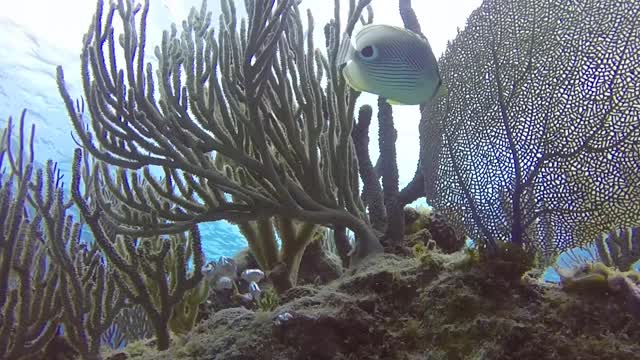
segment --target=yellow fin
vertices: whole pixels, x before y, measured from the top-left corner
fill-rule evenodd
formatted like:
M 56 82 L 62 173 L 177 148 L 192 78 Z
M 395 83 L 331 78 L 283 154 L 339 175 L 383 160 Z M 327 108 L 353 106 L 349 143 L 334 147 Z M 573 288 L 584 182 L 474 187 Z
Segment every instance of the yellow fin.
M 356 85 L 354 82 L 350 81 L 350 79 L 346 79 L 346 81 L 349 85 L 351 87 L 355 90 L 359 92 L 365 92 L 367 91 L 363 89 Z
M 399 101 L 391 99 L 388 99 L 386 100 L 388 104 L 393 105 L 409 105 L 404 103 L 403 103 Z

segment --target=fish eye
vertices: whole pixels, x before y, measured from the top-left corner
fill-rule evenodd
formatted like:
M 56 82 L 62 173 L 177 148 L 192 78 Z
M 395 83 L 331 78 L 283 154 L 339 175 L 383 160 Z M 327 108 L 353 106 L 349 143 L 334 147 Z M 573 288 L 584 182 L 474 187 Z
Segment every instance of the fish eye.
M 366 46 L 360 50 L 360 53 L 363 58 L 368 59 L 372 58 L 375 54 L 374 49 L 372 46 Z

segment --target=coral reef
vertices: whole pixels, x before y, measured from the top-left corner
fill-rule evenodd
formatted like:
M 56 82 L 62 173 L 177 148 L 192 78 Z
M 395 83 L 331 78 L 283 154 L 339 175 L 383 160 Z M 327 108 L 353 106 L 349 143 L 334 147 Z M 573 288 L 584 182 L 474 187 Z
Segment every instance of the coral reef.
M 378 97 L 378 121 L 379 125 L 378 142 L 380 153 L 377 163 L 373 167 L 369 154 L 369 128 L 372 116 L 372 108 L 368 105 L 364 105 L 359 109 L 358 120 L 354 127 L 352 134 L 361 177 L 363 184 L 361 196 L 367 209 L 372 228 L 382 234 L 382 240 L 386 251 L 391 252 L 402 251 L 404 237 L 405 215 L 403 210 L 406 205 L 425 195 L 421 171 L 416 171 L 416 177 L 400 191 L 399 185 L 396 148 L 397 132 L 394 126 L 393 111 L 386 99 Z
M 47 164 L 47 174 L 46 179 L 37 181 L 43 190 L 43 195 L 36 200 L 36 207 L 45 224 L 46 231 L 51 234 L 65 234 L 61 236 L 53 236 L 47 241 L 50 257 L 60 270 L 60 281 L 58 285 L 57 294 L 62 302 L 62 321 L 66 338 L 83 359 L 99 359 L 102 337 L 112 325 L 116 317 L 125 306 L 125 291 L 117 285 L 118 277 L 114 273 L 117 269 L 107 261 L 107 257 L 101 252 L 96 241 L 88 245 L 81 237 L 82 222 L 76 222 L 68 210 L 73 203 L 64 199 L 65 190 L 54 173 L 51 160 Z M 90 203 L 93 196 L 92 191 L 86 188 L 84 193 L 77 192 L 76 196 L 86 204 Z M 91 172 L 83 172 L 86 184 Z M 43 189 L 41 181 L 45 184 Z
M 106 221 L 100 216 L 105 210 L 100 203 L 103 193 L 103 188 L 95 166 L 91 169 L 88 161 L 83 161 L 83 152 L 77 148 L 73 163 L 73 177 L 71 187 L 72 197 L 97 244 L 108 261 L 114 268 L 110 279 L 118 284 L 117 291 L 122 292 L 129 301 L 142 307 L 153 327 L 159 349 L 166 349 L 169 344 L 169 324 L 181 331 L 186 327 L 192 326 L 197 314 L 197 307 L 192 303 L 205 300 L 208 289 L 201 282 L 203 276 L 200 270 L 188 273 L 187 263 L 192 260 L 196 269 L 201 269 L 204 264 L 200 235 L 197 227 L 193 227 L 186 233 L 178 233 L 167 236 L 160 235 L 138 238 L 116 233 L 113 224 Z M 151 217 L 142 220 L 138 213 L 123 213 L 142 222 L 152 223 L 158 220 Z M 111 198 L 111 204 L 116 207 L 125 199 Z M 81 193 L 81 182 L 91 195 L 87 197 Z M 134 189 L 139 186 L 145 185 L 134 182 Z M 133 196 L 127 184 L 128 196 Z M 182 319 L 182 324 L 178 325 L 178 319 Z M 190 295 L 194 298 L 184 298 Z M 191 320 L 185 322 L 185 317 Z
M 604 265 L 615 267 L 622 271 L 627 271 L 632 270 L 632 266 L 640 259 L 640 227 L 631 227 L 629 228 L 615 229 L 607 234 L 604 234 L 596 238 L 595 243 L 598 258 Z
M 278 292 L 283 292 L 297 283 L 299 269 L 307 246 L 314 241 L 320 241 L 325 232 L 318 224 L 300 222 L 290 218 L 278 216 L 277 217 L 261 220 L 236 223 L 249 244 L 249 248 L 261 269 L 269 273 L 274 285 Z M 282 242 L 278 250 L 277 238 Z
M 561 279 L 562 286 L 568 291 L 581 293 L 587 296 L 609 296 L 617 299 L 626 304 L 627 308 L 631 314 L 640 320 L 640 272 L 634 271 L 621 272 L 613 269 L 602 263 L 590 263 L 568 270 L 558 269 Z
M 219 260 L 210 262 L 203 270 L 205 274 L 205 282 L 212 285 L 212 291 L 208 295 L 207 305 L 204 310 L 201 317 L 207 317 L 208 313 L 212 313 L 221 309 L 240 305 L 254 307 L 259 306 L 260 301 L 264 292 L 261 288 L 259 284 L 265 277 L 265 273 L 258 269 L 243 268 L 239 268 L 234 259 L 222 257 Z
M 298 276 L 298 285 L 309 284 L 324 284 L 336 279 L 342 275 L 344 270 L 339 257 L 329 249 L 324 246 L 325 242 L 331 240 L 326 238 L 329 232 L 325 232 L 325 236 L 315 241 L 308 245 L 303 256 Z
M 220 311 L 199 325 L 185 338 L 175 339 L 169 352 L 158 353 L 150 347 L 140 346 L 124 351 L 128 359 L 429 359 L 613 359 L 634 358 L 640 349 L 635 339 L 640 335 L 640 326 L 624 309 L 622 304 L 604 296 L 589 298 L 562 290 L 561 286 L 534 281 L 515 283 L 489 276 L 478 263 L 461 252 L 448 255 L 432 253 L 429 263 L 387 254 L 369 260 L 356 272 L 349 272 L 339 280 L 318 288 L 294 287 L 289 292 L 298 292 L 295 296 L 286 296 L 273 312 L 254 311 L 243 308 L 231 308 Z
M 107 331 L 103 337 L 103 342 L 113 349 L 119 349 L 124 345 L 140 340 L 146 339 L 153 336 L 153 328 L 142 307 L 137 305 L 122 309 L 115 319 L 111 329 Z
M 42 217 L 34 207 L 37 199 L 42 200 L 44 175 L 42 169 L 35 169 L 33 149 L 34 135 L 34 127 L 31 128 L 31 134 L 28 138 L 24 129 L 26 111 L 23 111 L 18 124 L 18 144 L 17 149 L 11 146 L 12 140 L 13 121 L 10 117 L 0 139 L 0 168 L 11 170 L 7 173 L 0 171 L 0 253 L 0 357 L 12 359 L 24 359 L 37 358 L 47 345 L 53 341 L 63 314 L 59 311 L 62 307 L 61 298 L 55 295 L 62 280 L 57 265 L 50 263 L 45 244 L 54 237 L 65 237 L 61 231 L 54 231 L 53 226 L 61 230 L 62 221 L 47 225 L 47 232 L 41 231 Z M 47 175 L 54 176 L 55 172 L 52 162 L 47 167 Z M 52 193 L 56 184 L 47 183 L 48 188 Z M 40 187 L 30 186 L 37 181 Z
M 407 246 L 413 246 L 418 243 L 428 244 L 432 240 L 440 250 L 446 253 L 452 253 L 460 250 L 465 244 L 466 237 L 461 235 L 459 230 L 452 226 L 448 220 L 439 212 L 434 209 L 405 207 L 404 211 L 405 227 L 405 234 L 407 237 Z
M 336 0 L 334 17 L 324 27 L 325 49 L 314 47 L 314 19 L 310 11 L 304 21 L 297 0 L 245 1 L 248 18 L 238 19 L 234 0 L 221 0 L 222 14 L 216 32 L 206 0 L 179 27 L 172 25 L 154 51 L 159 64 L 145 64 L 147 21 L 151 1 L 118 0 L 107 4 L 100 0 L 83 44 L 81 74 L 86 102 L 73 101 L 60 66 L 56 82 L 77 136 L 70 188 L 66 188 L 55 162 L 35 163 L 33 126 L 27 139 L 23 112 L 16 133 L 11 118 L 0 140 L 0 357 L 19 360 L 66 357 L 124 359 L 627 359 L 640 354 L 640 274 L 628 270 L 638 257 L 640 129 L 637 122 L 640 87 L 633 86 L 640 61 L 639 8 L 626 0 L 588 0 L 581 2 L 484 0 L 438 62 L 446 91 L 432 103 L 420 104 L 421 155 L 413 180 L 400 189 L 393 107 L 381 97 L 377 104 L 379 158 L 374 165 L 368 151 L 372 106 L 355 107 L 359 92 L 347 87 L 337 60 L 341 40 L 350 36 L 356 25 L 373 23 L 371 0 L 351 0 L 346 19 L 341 19 L 340 0 Z M 238 224 L 250 247 L 234 259 L 205 263 L 198 224 L 222 220 Z M 561 285 L 539 282 L 540 267 L 553 262 L 560 251 L 594 243 L 602 263 L 584 265 L 562 274 Z M 410 0 L 397 1 L 405 27 L 424 38 Z M 434 210 L 405 208 L 425 196 Z M 102 344 L 113 347 L 111 354 L 100 353 Z

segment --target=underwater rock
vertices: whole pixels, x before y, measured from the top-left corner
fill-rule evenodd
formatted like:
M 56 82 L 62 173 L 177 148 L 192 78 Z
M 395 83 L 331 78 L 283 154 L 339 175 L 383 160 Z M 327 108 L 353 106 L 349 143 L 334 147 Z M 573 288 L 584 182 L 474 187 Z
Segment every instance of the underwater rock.
M 297 285 L 312 284 L 318 285 L 327 283 L 338 278 L 342 275 L 343 271 L 341 260 L 338 256 L 324 249 L 320 241 L 314 241 L 307 246 L 302 259 L 298 275 Z
M 124 360 L 128 359 L 127 354 L 123 352 L 119 352 L 119 353 L 114 354 L 106 358 L 106 360 Z
M 420 260 L 384 254 L 361 263 L 357 271 L 347 270 L 341 278 L 323 286 L 297 286 L 284 293 L 277 308 L 273 312 L 254 311 L 240 307 L 221 310 L 200 323 L 180 341 L 175 341 L 169 351 L 160 354 L 151 348 L 149 354 L 130 359 L 199 359 L 216 360 L 239 359 L 267 360 L 338 359 L 489 359 L 512 360 L 537 359 L 561 360 L 568 359 L 635 359 L 640 352 L 640 325 L 626 310 L 623 304 L 611 301 L 605 296 L 593 296 L 587 302 L 582 294 L 565 292 L 561 286 L 538 281 L 512 282 L 500 277 L 487 276 L 478 262 L 469 261 L 466 253 L 459 252 L 452 254 L 432 254 L 439 266 L 425 266 Z
M 608 297 L 621 302 L 625 305 L 628 310 L 636 319 L 640 319 L 640 272 L 634 270 L 622 272 L 605 265 L 604 263 L 597 262 L 584 264 L 573 269 L 567 270 L 559 269 L 558 272 L 561 278 L 561 285 L 566 291 L 579 293 L 587 299 L 592 296 L 597 295 Z
M 281 295 L 280 299 L 282 303 L 287 303 L 299 298 L 304 297 L 309 297 L 313 296 L 317 294 L 319 290 L 311 285 L 304 285 L 300 286 L 296 286 L 291 288 Z
M 461 249 L 465 244 L 465 236 L 463 236 L 449 223 L 444 215 L 437 211 L 424 209 L 420 208 L 416 209 L 409 207 L 405 207 L 405 235 L 407 235 L 407 242 L 409 247 L 421 242 L 428 246 L 430 241 L 433 240 L 439 249 L 445 253 L 453 253 Z
M 329 360 L 336 359 L 339 354 L 350 353 L 358 353 L 358 348 L 370 346 L 374 343 L 382 343 L 384 336 L 383 332 L 374 327 L 370 327 L 371 320 L 369 315 L 355 305 L 351 304 L 337 309 L 333 312 L 328 311 L 312 315 L 306 314 L 285 312 L 279 315 L 273 326 L 273 337 L 281 344 L 296 350 L 295 359 L 325 359 Z
M 241 321 L 254 317 L 254 312 L 243 307 L 235 307 L 221 310 L 215 313 L 211 318 L 210 325 L 215 326 L 225 325 L 230 325 L 237 321 Z

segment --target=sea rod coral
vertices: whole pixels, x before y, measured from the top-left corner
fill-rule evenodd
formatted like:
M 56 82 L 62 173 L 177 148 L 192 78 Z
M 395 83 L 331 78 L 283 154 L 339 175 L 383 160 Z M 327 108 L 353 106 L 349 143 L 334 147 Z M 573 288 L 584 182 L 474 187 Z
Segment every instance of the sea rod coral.
M 203 275 L 201 271 L 189 271 L 188 265 L 191 260 L 196 270 L 205 265 L 199 230 L 194 226 L 187 231 L 168 235 L 159 235 L 143 237 L 134 237 L 117 233 L 112 225 L 104 220 L 104 209 L 100 204 L 105 202 L 102 183 L 97 175 L 97 164 L 88 169 L 90 161 L 83 161 L 83 151 L 76 149 L 73 161 L 73 173 L 71 191 L 73 200 L 99 248 L 114 270 L 110 275 L 112 280 L 117 283 L 119 291 L 133 304 L 139 305 L 144 311 L 153 328 L 158 349 L 163 350 L 169 347 L 170 330 L 176 333 L 183 333 L 192 327 L 196 318 L 198 305 L 203 302 L 208 294 L 209 287 L 202 281 Z M 132 213 L 128 214 L 142 224 L 149 224 L 158 220 L 152 217 Z M 81 185 L 91 194 L 89 198 L 82 196 Z M 89 182 L 83 182 L 82 173 L 90 173 Z M 117 200 L 111 199 L 114 204 L 119 204 Z M 142 183 L 143 188 L 149 185 Z
M 61 281 L 61 277 L 57 267 L 51 263 L 47 253 L 46 243 L 51 235 L 58 235 L 58 233 L 41 231 L 43 219 L 34 209 L 30 200 L 42 196 L 42 188 L 29 188 L 36 178 L 42 179 L 44 173 L 35 169 L 33 153 L 33 127 L 28 142 L 24 132 L 24 122 L 26 111 L 23 111 L 18 128 L 19 141 L 17 148 L 11 146 L 13 121 L 10 117 L 0 139 L 0 311 L 0 357 L 6 359 L 23 359 L 39 354 L 55 335 L 62 316 L 59 310 L 62 306 L 60 297 L 55 295 Z M 30 151 L 26 153 L 25 144 Z
M 2 238 L 0 245 L 0 268 L 5 269 L 2 273 L 4 289 L 0 289 L 5 295 L 0 305 L 2 312 L 0 327 L 3 337 L 0 349 L 0 357 L 14 359 L 35 359 L 49 348 L 63 325 L 65 343 L 84 359 L 100 359 L 101 337 L 111 325 L 115 317 L 125 305 L 125 298 L 112 276 L 113 266 L 107 263 L 95 243 L 87 244 L 82 236 L 82 223 L 74 217 L 73 203 L 66 194 L 63 179 L 57 164 L 49 159 L 44 165 L 36 163 L 33 145 L 35 126 L 31 129 L 31 135 L 28 139 L 24 130 L 26 110 L 22 112 L 17 132 L 12 130 L 14 123 L 10 119 L 3 133 L 1 157 L 7 159 L 7 167 L 0 161 L 0 166 L 5 173 L 1 183 L 3 211 L 1 215 L 6 221 L 0 222 L 0 231 Z M 85 200 L 89 197 L 83 192 L 82 196 Z
M 145 64 L 148 0 L 138 6 L 131 0 L 121 0 L 106 7 L 98 0 L 95 16 L 84 42 L 81 59 L 84 90 L 91 118 L 88 124 L 75 112 L 65 84 L 62 67 L 58 68 L 58 84 L 74 126 L 84 147 L 102 162 L 101 176 L 125 207 L 161 218 L 155 228 L 144 226 L 121 214 L 124 210 L 103 204 L 111 223 L 121 232 L 131 235 L 183 231 L 196 223 L 219 220 L 244 221 L 265 219 L 277 215 L 310 223 L 349 228 L 356 234 L 355 262 L 381 250 L 378 238 L 369 225 L 362 202 L 358 196 L 358 170 L 351 134 L 356 93 L 346 87 L 334 64 L 342 31 L 350 34 L 369 0 L 361 0 L 351 7 L 345 27 L 338 17 L 332 23 L 328 57 L 314 48 L 313 35 L 314 23 L 311 14 L 307 15 L 307 31 L 305 35 L 297 1 L 247 2 L 248 20 L 237 20 L 234 1 L 222 1 L 223 12 L 216 34 L 204 0 L 199 10 L 193 9 L 179 31 L 176 26 L 164 33 L 162 44 L 154 50 L 159 65 Z M 214 166 L 216 153 L 234 161 L 236 174 L 251 181 L 238 183 Z M 131 193 L 117 185 L 107 164 L 118 167 L 118 177 L 135 188 Z M 164 170 L 164 178 L 160 180 L 152 175 L 151 165 Z M 116 20 L 122 21 L 124 31 L 117 39 L 114 30 Z M 143 178 L 151 185 L 145 192 L 134 187 Z M 224 194 L 233 195 L 231 202 Z

